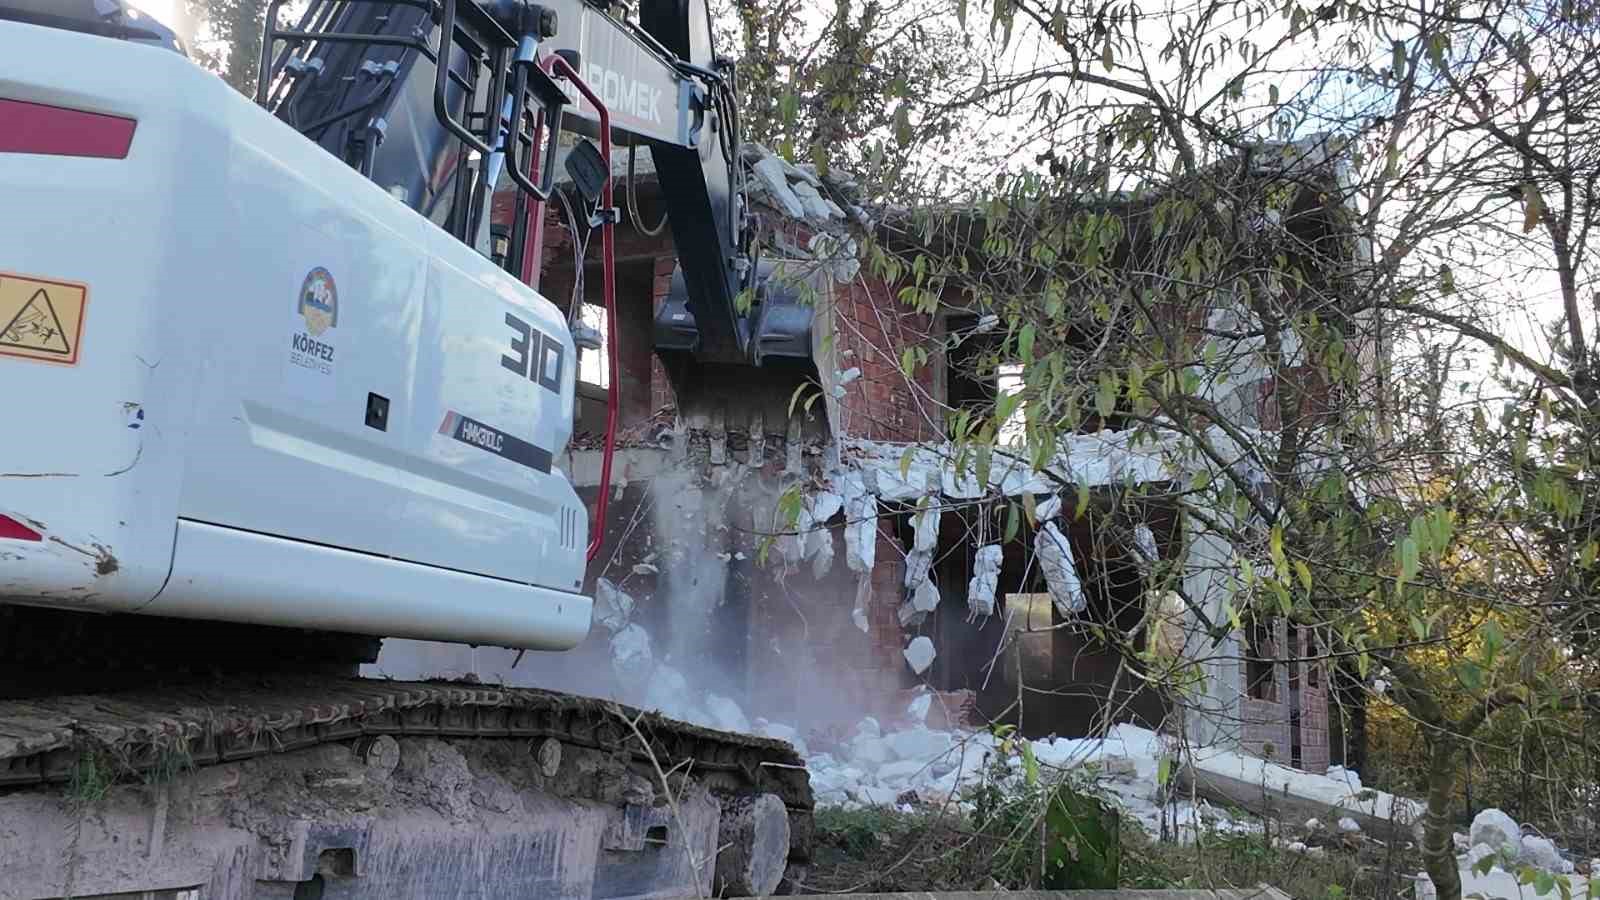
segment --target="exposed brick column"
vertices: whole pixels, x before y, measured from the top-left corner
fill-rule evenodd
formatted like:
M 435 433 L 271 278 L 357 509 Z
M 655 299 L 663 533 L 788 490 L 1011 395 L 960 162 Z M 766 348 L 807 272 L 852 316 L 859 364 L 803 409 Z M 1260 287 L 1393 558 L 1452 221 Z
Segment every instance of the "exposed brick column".
M 1302 663 L 1300 696 L 1301 704 L 1300 712 L 1302 751 L 1302 768 L 1306 771 L 1319 774 L 1325 772 L 1330 762 L 1330 748 L 1328 687 L 1329 667 L 1321 660 Z M 1309 628 L 1299 628 L 1302 659 L 1320 655 L 1322 649 Z
M 648 414 L 653 414 L 667 407 L 675 407 L 675 396 L 664 368 L 659 358 L 652 352 L 650 356 L 651 363 L 650 386 L 650 407 Z M 654 263 L 652 290 L 652 319 L 659 311 L 670 291 L 671 280 L 676 262 L 675 256 L 663 256 L 656 259 Z

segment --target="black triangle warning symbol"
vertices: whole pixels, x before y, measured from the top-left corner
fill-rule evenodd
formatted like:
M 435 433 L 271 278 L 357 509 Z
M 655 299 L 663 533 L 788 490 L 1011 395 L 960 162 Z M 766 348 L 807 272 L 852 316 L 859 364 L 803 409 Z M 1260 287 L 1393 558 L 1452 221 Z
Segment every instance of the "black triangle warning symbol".
M 70 356 L 72 349 L 65 331 L 45 289 L 40 288 L 0 331 L 0 347 L 8 346 L 35 351 Z

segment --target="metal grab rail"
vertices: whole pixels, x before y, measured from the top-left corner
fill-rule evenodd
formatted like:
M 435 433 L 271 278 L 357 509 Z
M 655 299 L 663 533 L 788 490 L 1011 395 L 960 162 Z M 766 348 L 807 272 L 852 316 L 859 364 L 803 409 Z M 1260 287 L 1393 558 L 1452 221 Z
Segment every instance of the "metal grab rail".
M 538 66 L 554 85 L 555 78 L 567 79 L 595 109 L 599 120 L 599 151 L 607 174 L 601 190 L 602 289 L 607 325 L 607 360 L 609 376 L 607 394 L 607 420 L 601 470 L 600 486 L 595 505 L 595 524 L 586 553 L 586 562 L 592 562 L 598 554 L 606 534 L 606 520 L 620 406 L 620 380 L 615 279 L 615 213 L 611 161 L 612 151 L 610 114 L 599 95 L 588 86 L 568 60 L 558 54 L 550 54 Z M 531 286 L 537 283 L 539 270 L 538 249 L 542 244 L 544 198 L 529 207 L 525 227 L 527 238 L 523 253 L 522 279 Z M 529 169 L 540 165 L 539 142 L 544 125 L 542 112 L 536 119 L 532 143 L 533 155 L 529 162 Z M 553 140 L 545 167 L 553 172 L 555 144 Z

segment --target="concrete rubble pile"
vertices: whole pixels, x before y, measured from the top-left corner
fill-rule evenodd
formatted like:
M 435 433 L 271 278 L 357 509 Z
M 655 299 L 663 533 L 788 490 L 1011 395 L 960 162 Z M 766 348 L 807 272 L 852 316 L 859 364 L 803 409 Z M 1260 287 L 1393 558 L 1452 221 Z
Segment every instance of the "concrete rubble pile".
M 1481 896 L 1490 898 L 1536 896 L 1536 888 L 1520 884 L 1519 872 L 1524 866 L 1549 874 L 1558 881 L 1566 880 L 1568 891 L 1554 890 L 1544 896 L 1587 896 L 1588 880 L 1575 873 L 1576 865 L 1560 851 L 1554 842 L 1535 832 L 1525 830 L 1509 815 L 1499 809 L 1491 808 L 1479 812 L 1472 822 L 1468 834 L 1455 834 L 1462 883 L 1462 897 Z M 1414 878 L 1417 898 L 1436 897 L 1434 885 L 1428 875 L 1419 872 Z M 1600 860 L 1591 860 L 1589 870 L 1592 874 L 1600 866 Z

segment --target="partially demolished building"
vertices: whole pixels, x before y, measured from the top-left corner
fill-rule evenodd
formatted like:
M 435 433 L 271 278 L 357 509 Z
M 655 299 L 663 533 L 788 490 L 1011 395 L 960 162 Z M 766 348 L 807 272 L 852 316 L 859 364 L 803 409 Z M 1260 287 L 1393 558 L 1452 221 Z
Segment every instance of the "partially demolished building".
M 609 486 L 599 484 L 606 375 L 597 364 L 581 367 L 579 440 L 559 463 L 585 493 L 611 491 L 606 542 L 588 577 L 606 612 L 581 650 L 554 656 L 389 641 L 375 671 L 401 676 L 458 675 L 622 697 L 721 727 L 751 729 L 745 709 L 807 729 L 848 729 L 864 715 L 895 717 L 916 691 L 933 691 L 932 717 L 951 723 L 1010 720 L 1032 735 L 1080 736 L 1123 720 L 1225 744 L 1315 772 L 1343 759 L 1315 635 L 1279 620 L 1219 630 L 1237 583 L 1237 550 L 1175 504 L 1141 503 L 1135 516 L 1113 499 L 1134 486 L 1184 484 L 1205 466 L 1176 441 L 1142 439 L 1110 422 L 1074 437 L 1043 470 L 998 456 L 984 478 L 951 465 L 946 412 L 994 397 L 996 384 L 976 384 L 963 358 L 1000 340 L 995 320 L 956 303 L 927 315 L 897 301 L 898 288 L 863 266 L 860 245 L 869 234 L 892 244 L 896 234 L 856 204 L 854 185 L 750 146 L 747 151 L 770 247 L 802 269 L 811 291 L 810 348 L 817 361 L 817 395 L 742 416 L 700 396 L 691 416 L 679 402 L 671 365 L 674 251 L 646 153 L 630 163 L 624 227 L 616 253 L 621 310 L 615 335 L 621 357 L 622 439 Z M 1279 411 L 1271 378 L 1243 369 L 1219 385 L 1218 406 L 1236 413 L 1239 428 L 1271 428 Z M 556 301 L 582 294 L 595 309 L 599 285 L 587 285 L 553 221 L 542 290 Z M 1159 692 L 1106 634 L 1127 636 L 1145 660 L 1194 666 L 1204 677 L 1180 702 Z M 1182 597 L 1148 590 L 1153 565 L 1179 565 Z M 1030 495 L 1039 525 L 1005 533 L 1005 509 Z M 1219 332 L 1239 331 L 1224 305 L 1200 319 Z M 927 361 L 908 375 L 901 352 L 908 347 L 926 350 Z M 1082 515 L 1085 495 L 1100 514 Z

